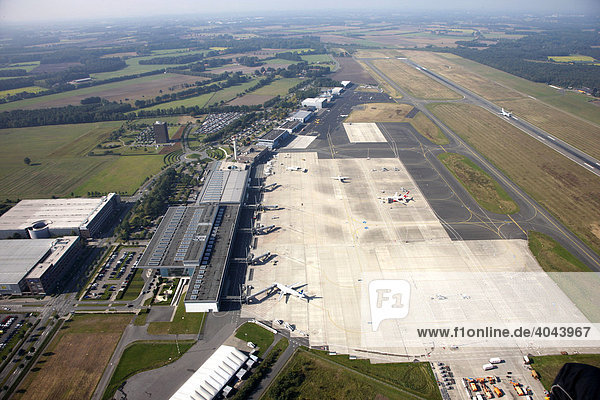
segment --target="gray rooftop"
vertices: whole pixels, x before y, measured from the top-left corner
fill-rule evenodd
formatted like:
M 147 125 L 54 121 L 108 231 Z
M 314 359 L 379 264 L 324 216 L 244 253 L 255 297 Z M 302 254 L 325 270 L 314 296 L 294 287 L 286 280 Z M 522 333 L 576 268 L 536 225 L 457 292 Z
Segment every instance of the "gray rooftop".
M 274 141 L 287 132 L 279 129 L 273 129 L 265 134 L 259 138 L 259 140 L 268 141 Z
M 296 120 L 291 120 L 293 121 L 287 121 L 282 125 L 278 128 L 283 129 L 294 129 L 300 125 L 302 124 L 300 122 Z
M 5 284 L 16 284 L 27 275 L 27 274 L 51 249 L 55 239 L 21 239 L 19 240 L 0 240 L 0 283 Z
M 205 182 L 196 204 L 217 203 L 242 203 L 245 192 L 249 171 L 245 169 L 236 168 L 228 169 L 220 169 L 221 163 L 216 163 L 210 172 Z
M 170 207 L 161 222 L 146 249 L 139 263 L 139 267 L 155 268 L 168 267 L 172 268 L 193 267 L 199 266 L 203 254 L 207 245 L 209 236 L 218 213 L 218 206 L 214 204 L 206 204 L 198 206 L 184 206 Z
M 190 285 L 184 302 L 216 302 L 219 298 L 223 280 L 228 260 L 230 247 L 232 243 L 236 223 L 240 207 L 239 205 L 220 205 L 216 220 L 209 239 L 209 243 L 214 243 L 214 249 L 209 255 L 208 250 L 203 256 L 201 264 L 195 271 L 190 281 Z
M 292 118 L 303 119 L 304 119 L 312 114 L 312 112 L 311 111 L 303 110 L 299 110 L 292 115 Z
M 112 193 L 107 196 L 99 198 L 76 198 L 54 199 L 44 199 L 22 200 L 0 217 L 0 230 L 25 229 L 29 227 L 35 222 L 42 220 L 48 221 L 50 229 L 76 229 L 83 225 L 87 224 L 109 201 L 116 194 Z

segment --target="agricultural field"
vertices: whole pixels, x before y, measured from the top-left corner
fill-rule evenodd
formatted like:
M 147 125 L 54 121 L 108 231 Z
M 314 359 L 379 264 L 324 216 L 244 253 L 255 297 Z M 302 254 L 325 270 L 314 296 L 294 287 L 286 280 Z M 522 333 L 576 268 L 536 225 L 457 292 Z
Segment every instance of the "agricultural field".
M 230 105 L 256 105 L 261 104 L 270 99 L 276 96 L 283 96 L 287 94 L 290 88 L 302 81 L 297 78 L 282 78 L 275 81 L 252 92 L 250 92 L 229 102 Z
M 47 89 L 37 86 L 27 86 L 29 87 L 25 87 L 14 89 L 0 91 L 0 98 L 2 98 L 19 93 L 25 92 L 32 93 L 39 93 Z
M 123 122 L 117 121 L 95 123 L 7 129 L 0 130 L 0 197 L 5 198 L 34 198 L 55 196 L 86 195 L 88 191 L 106 192 L 111 191 L 133 193 L 148 175 L 158 172 L 164 164 L 164 156 L 160 155 L 118 156 L 114 155 L 98 156 L 87 156 L 92 151 L 109 136 L 112 131 L 119 128 Z M 27 156 L 31 161 L 30 165 L 26 165 L 24 160 Z
M 459 99 L 463 97 L 445 86 L 435 81 L 413 67 L 397 59 L 386 59 L 384 60 L 372 60 L 373 65 L 380 70 L 402 88 L 415 97 L 426 99 Z
M 454 176 L 471 195 L 481 207 L 489 211 L 500 214 L 511 214 L 517 212 L 519 209 L 517 205 L 500 185 L 489 175 L 467 157 L 454 153 L 443 153 L 437 156 L 443 164 L 447 167 Z
M 183 90 L 183 84 L 192 84 L 197 81 L 205 80 L 207 78 L 175 74 L 161 74 L 132 79 L 125 81 L 105 84 L 54 94 L 2 104 L 0 104 L 0 111 L 7 111 L 17 109 L 29 109 L 59 107 L 69 105 L 79 105 L 81 100 L 88 97 L 96 96 L 104 98 L 111 101 L 120 101 L 132 103 L 137 99 L 148 98 L 154 98 L 162 93 L 169 93 L 172 89 Z
M 432 142 L 439 145 L 444 145 L 448 143 L 448 139 L 442 132 L 439 127 L 432 122 L 427 116 L 419 112 L 411 118 L 406 116 L 413 110 L 413 105 L 394 103 L 370 103 L 359 107 L 355 107 L 351 114 L 346 118 L 345 122 L 378 122 L 382 123 L 389 122 L 403 122 L 410 123 L 416 131 Z
M 131 315 L 76 315 L 62 327 L 26 377 L 13 397 L 15 399 L 46 399 L 50 400 L 73 399 L 86 399 L 90 398 L 118 342 L 125 327 L 131 320 Z
M 114 192 L 132 195 L 143 182 L 146 177 L 150 177 L 159 172 L 165 164 L 165 157 L 162 155 L 133 155 L 129 156 L 108 156 L 112 158 L 111 162 L 95 174 L 89 177 L 85 183 L 77 187 L 74 191 L 76 196 L 84 196 L 89 192 L 97 191 L 102 193 L 109 192 Z M 107 156 L 101 157 L 88 157 L 91 158 L 106 158 Z
M 560 220 L 563 224 L 577 235 L 596 251 L 600 251 L 600 181 L 595 175 L 504 121 L 479 107 L 463 104 L 436 103 L 428 106 L 435 115 L 470 144 L 483 156 L 493 163 L 513 181 L 532 196 L 537 202 Z
M 27 62 L 16 63 L 9 65 L 10 66 L 0 68 L 0 70 L 11 69 L 24 69 L 28 72 L 32 70 L 40 65 L 40 61 L 31 61 Z
M 298 398 L 328 398 L 394 399 L 419 398 L 436 400 L 441 398 L 431 371 L 425 363 L 372 364 L 367 360 L 348 360 L 348 356 L 327 356 L 325 352 L 307 351 L 300 349 L 294 355 L 274 381 L 265 394 L 263 399 Z
M 172 101 L 154 105 L 150 107 L 143 108 L 143 110 L 148 110 L 165 109 L 181 107 L 181 106 L 188 107 L 193 107 L 195 106 L 204 107 L 213 96 L 216 93 L 206 93 L 198 96 L 190 97 L 185 99 Z
M 122 384 L 129 378 L 134 375 L 141 372 L 162 367 L 175 361 L 181 357 L 195 343 L 192 341 L 179 341 L 179 343 L 171 342 L 152 342 L 142 341 L 140 342 L 134 342 L 125 349 L 114 372 L 102 398 L 107 400 L 111 398 L 119 387 Z
M 331 57 L 327 54 L 315 54 L 313 55 L 301 55 L 302 60 L 306 61 L 310 64 L 334 64 L 334 62 Z

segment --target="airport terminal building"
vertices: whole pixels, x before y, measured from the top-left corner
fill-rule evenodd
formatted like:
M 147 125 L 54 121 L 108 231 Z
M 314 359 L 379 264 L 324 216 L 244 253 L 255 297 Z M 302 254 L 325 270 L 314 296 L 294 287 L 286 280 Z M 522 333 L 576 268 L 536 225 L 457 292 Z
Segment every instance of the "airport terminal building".
M 177 206 L 169 208 L 140 260 L 138 268 L 158 269 L 162 276 L 181 276 L 190 277 L 190 284 L 184 301 L 187 312 L 199 312 L 218 311 L 225 273 L 228 265 L 241 207 L 245 198 L 249 172 L 246 164 L 218 162 L 212 166 L 196 204 L 192 206 Z
M 21 201 L 0 217 L 0 239 L 15 237 L 37 239 L 71 235 L 78 235 L 85 239 L 96 236 L 105 222 L 116 210 L 120 201 L 119 197 L 115 192 L 99 198 L 34 199 Z
M 0 295 L 20 295 L 24 294 L 43 295 L 51 293 L 60 286 L 61 280 L 72 267 L 81 247 L 79 236 L 67 236 L 56 239 L 22 240 L 0 240 Z

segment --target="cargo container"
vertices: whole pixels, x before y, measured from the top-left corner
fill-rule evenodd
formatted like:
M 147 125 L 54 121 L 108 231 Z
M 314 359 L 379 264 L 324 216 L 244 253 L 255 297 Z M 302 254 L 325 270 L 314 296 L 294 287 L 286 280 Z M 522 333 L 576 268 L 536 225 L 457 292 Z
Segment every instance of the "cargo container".
M 498 397 L 500 397 L 504 394 L 503 393 L 498 387 L 494 386 L 493 385 L 493 390 Z

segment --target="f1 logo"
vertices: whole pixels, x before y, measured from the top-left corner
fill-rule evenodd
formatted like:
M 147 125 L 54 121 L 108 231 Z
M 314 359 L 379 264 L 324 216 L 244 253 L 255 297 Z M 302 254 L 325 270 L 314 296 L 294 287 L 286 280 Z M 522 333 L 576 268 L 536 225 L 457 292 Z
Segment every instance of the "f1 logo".
M 408 315 L 410 295 L 410 283 L 404 280 L 374 280 L 369 283 L 369 296 L 371 313 L 372 327 L 373 331 L 377 330 L 381 322 L 386 319 L 400 319 L 404 318 Z

